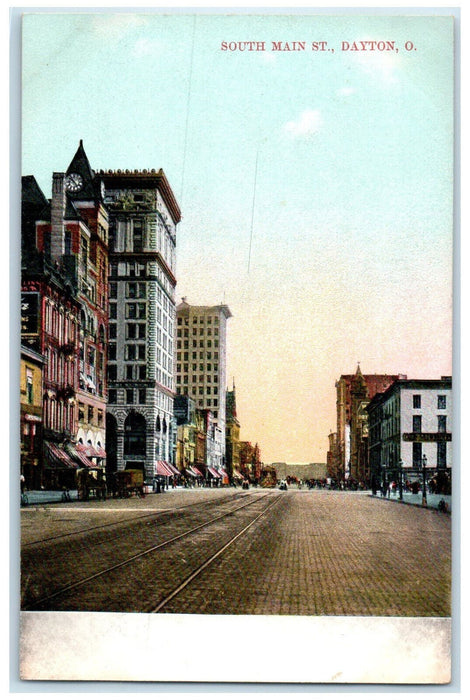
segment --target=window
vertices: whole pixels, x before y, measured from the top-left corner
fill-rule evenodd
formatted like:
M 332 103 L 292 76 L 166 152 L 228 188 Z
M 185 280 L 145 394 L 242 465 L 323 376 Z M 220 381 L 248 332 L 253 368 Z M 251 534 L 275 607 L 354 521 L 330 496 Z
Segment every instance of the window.
M 447 442 L 437 442 L 437 468 L 443 468 L 447 467 L 447 462 L 446 458 L 447 454 Z
M 91 423 L 93 422 L 94 416 L 94 410 L 93 406 L 88 406 L 88 422 Z
M 88 243 L 87 239 L 83 236 L 81 238 L 80 255 L 81 253 L 81 262 L 84 268 L 87 268 L 88 264 Z
M 116 324 L 112 323 L 113 324 L 109 324 L 109 338 L 112 339 L 116 339 L 117 337 L 117 328 Z
M 446 396 L 444 395 L 438 395 L 437 400 L 437 406 L 438 410 L 445 410 L 446 408 Z
M 139 404 L 145 404 L 146 402 L 146 390 L 144 389 L 140 389 L 139 388 L 138 393 L 139 401 L 138 399 Z
M 117 379 L 117 366 L 115 365 L 108 365 L 107 371 L 109 380 L 114 381 Z
M 98 409 L 97 412 L 97 418 L 98 424 L 99 426 L 103 426 L 103 411 L 102 409 Z
M 111 361 L 115 361 L 116 359 L 116 345 L 115 343 L 111 343 L 109 346 L 108 355 L 108 359 Z
M 72 253 L 72 235 L 70 230 L 65 230 L 64 245 L 64 249 L 65 255 L 71 255 Z
M 117 403 L 117 391 L 114 389 L 109 389 L 108 394 L 108 403 L 113 404 Z
M 134 378 L 134 369 L 133 365 L 127 365 L 126 368 L 126 379 L 131 380 Z
M 139 220 L 135 220 L 133 223 L 133 252 L 141 252 L 143 249 L 143 223 Z
M 447 431 L 447 427 L 446 423 L 447 421 L 447 417 L 439 414 L 438 419 L 438 432 L 441 433 L 446 433 Z
M 146 365 L 139 365 L 138 368 L 138 378 L 142 380 L 146 379 Z
M 418 442 L 414 442 L 413 445 L 413 467 L 421 468 L 422 464 L 422 443 Z
M 78 406 L 78 420 L 80 421 L 84 421 L 85 415 L 85 408 L 83 403 L 79 403 Z
M 134 402 L 134 390 L 132 389 L 126 389 L 126 403 L 129 404 L 133 404 Z
M 141 318 L 145 318 L 146 312 L 146 307 L 145 303 L 126 303 L 126 318 L 132 319 L 137 318 L 137 319 Z
M 421 395 L 413 395 L 413 408 L 421 409 Z
M 114 299 L 117 298 L 117 283 L 115 282 L 111 282 L 109 285 L 109 294 L 110 298 Z
M 412 425 L 412 432 L 415 433 L 421 433 L 422 429 L 422 419 L 421 415 L 415 415 L 413 416 Z
M 32 402 L 33 404 L 33 374 L 32 370 L 28 369 L 27 368 L 26 384 L 27 402 L 31 404 Z
M 109 318 L 112 319 L 117 319 L 117 304 L 115 303 L 110 303 L 109 306 Z

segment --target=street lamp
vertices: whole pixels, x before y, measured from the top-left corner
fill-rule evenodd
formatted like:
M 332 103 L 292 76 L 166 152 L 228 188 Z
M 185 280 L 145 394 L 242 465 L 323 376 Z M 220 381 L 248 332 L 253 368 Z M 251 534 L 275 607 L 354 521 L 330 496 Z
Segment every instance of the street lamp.
M 403 499 L 403 460 L 400 459 L 398 463 L 399 465 L 399 500 L 402 501 Z
M 426 472 L 427 458 L 425 454 L 424 453 L 422 460 L 422 471 L 423 479 L 422 500 L 422 504 L 423 506 L 427 506 L 427 502 L 426 481 Z
M 387 493 L 386 474 L 386 464 L 383 464 L 382 467 L 382 495 L 385 499 Z

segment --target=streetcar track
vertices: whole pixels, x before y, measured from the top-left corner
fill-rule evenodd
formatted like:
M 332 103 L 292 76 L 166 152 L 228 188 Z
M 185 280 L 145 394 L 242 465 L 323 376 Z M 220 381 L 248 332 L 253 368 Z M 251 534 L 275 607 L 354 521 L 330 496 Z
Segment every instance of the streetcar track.
M 111 572 L 124 567 L 131 563 L 190 535 L 195 532 L 204 528 L 238 511 L 248 507 L 269 496 L 269 493 L 265 493 L 252 499 L 248 502 L 244 502 L 233 509 L 227 512 L 213 518 L 165 541 L 137 553 L 126 559 L 111 566 L 105 568 L 79 580 L 62 587 L 51 593 L 21 606 L 23 610 L 33 609 L 52 599 L 86 584 Z M 251 494 L 246 494 L 246 496 L 251 496 Z M 275 501 L 279 501 L 279 496 Z
M 125 518 L 111 522 L 77 530 L 70 532 L 57 534 L 43 539 L 22 543 L 22 549 L 35 545 L 45 544 L 49 542 L 80 535 L 99 530 L 105 530 L 119 525 L 136 523 L 146 519 L 156 520 L 161 516 L 170 513 L 196 507 L 215 505 L 222 505 L 226 502 L 232 500 L 229 496 L 225 496 L 217 500 L 215 499 L 209 499 L 172 508 L 167 508 L 156 511 L 153 509 L 146 509 L 145 514 L 137 517 L 133 517 Z M 245 498 L 252 494 L 236 494 L 237 499 Z M 103 512 L 104 509 L 95 509 L 95 511 Z M 153 512 L 154 516 L 149 515 L 149 512 Z M 84 508 L 79 510 L 86 513 Z M 109 510 L 117 512 L 114 508 Z M 63 521 L 59 519 L 54 522 Z
M 180 584 L 169 594 L 153 609 L 148 612 L 157 613 L 164 607 L 183 590 L 201 573 L 217 559 L 237 540 L 249 529 L 269 510 L 283 497 L 279 496 L 274 500 L 272 500 L 270 504 L 247 525 L 216 552 L 212 555 L 201 565 L 196 569 Z

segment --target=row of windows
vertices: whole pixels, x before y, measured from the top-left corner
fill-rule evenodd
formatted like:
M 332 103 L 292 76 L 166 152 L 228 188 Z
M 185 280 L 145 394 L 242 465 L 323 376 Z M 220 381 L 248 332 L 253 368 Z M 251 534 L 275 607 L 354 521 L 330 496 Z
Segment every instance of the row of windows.
M 191 380 L 193 384 L 205 382 L 209 384 L 211 383 L 218 384 L 219 379 L 217 375 L 192 375 Z M 182 383 L 187 384 L 189 383 L 189 375 L 185 375 L 177 374 L 176 380 L 178 384 Z
M 211 371 L 218 372 L 218 364 L 214 364 L 210 363 L 199 363 L 199 371 L 204 371 L 204 367 L 206 372 L 213 372 Z M 189 372 L 189 364 L 184 364 L 181 370 L 181 364 L 177 364 L 177 373 L 181 373 L 182 370 L 184 374 Z M 192 366 L 192 370 L 194 373 L 197 369 L 197 364 L 193 363 Z M 193 382 L 195 379 L 193 376 Z
M 205 321 L 209 325 L 219 325 L 219 316 L 192 316 L 192 324 L 204 324 Z M 189 325 L 189 317 L 185 317 L 179 316 L 178 319 L 178 326 Z
M 201 328 L 193 327 L 192 332 L 193 336 L 197 335 L 199 330 L 199 335 L 204 335 L 211 336 L 213 329 L 214 336 L 218 336 L 219 332 L 219 328 Z M 185 329 L 178 328 L 177 333 L 178 338 L 189 338 L 189 329 L 185 328 Z
M 95 409 L 96 411 L 97 424 L 100 426 L 104 426 L 104 415 L 102 409 L 97 409 L 90 405 L 86 406 L 82 403 L 78 403 L 78 420 L 82 422 L 86 421 L 89 423 L 93 423 L 95 418 Z
M 214 351 L 212 358 L 212 351 L 199 351 L 199 359 L 201 360 L 205 358 L 207 360 L 218 360 L 219 356 L 218 351 Z M 182 361 L 187 362 L 189 361 L 189 352 L 183 352 L 179 351 L 181 352 L 177 352 L 177 361 L 180 362 Z M 192 360 L 198 360 L 198 352 L 192 352 Z
M 146 282 L 128 282 L 125 286 L 125 294 L 126 298 L 145 298 L 147 294 Z M 118 282 L 111 282 L 109 285 L 109 295 L 110 299 L 116 299 L 118 295 Z
M 125 365 L 125 379 L 128 380 L 137 380 L 135 379 L 143 380 L 147 378 L 147 370 L 146 365 L 137 365 L 134 364 L 130 365 Z M 107 370 L 108 380 L 113 381 L 117 381 L 117 365 L 109 364 Z
M 199 395 L 208 395 L 212 394 L 217 395 L 218 393 L 218 387 L 216 386 L 210 387 L 212 386 L 206 386 L 205 389 L 202 385 L 197 388 Z M 188 384 L 188 377 L 184 375 L 183 379 L 183 383 L 182 381 L 181 383 L 181 377 L 177 377 L 177 384 L 180 386 L 182 382 L 185 386 L 186 385 Z
M 194 348 L 198 347 L 202 348 L 206 347 L 211 348 L 213 347 L 218 348 L 219 344 L 218 338 L 214 340 L 212 346 L 212 340 L 205 341 L 202 339 L 198 341 L 193 339 L 192 343 L 192 347 Z M 189 349 L 189 341 L 187 340 L 182 341 L 177 339 L 177 349 Z
M 443 415 L 437 415 L 437 431 L 441 433 L 447 433 L 447 416 Z M 422 415 L 414 415 L 412 418 L 412 432 L 417 433 L 422 432 Z
M 437 395 L 437 410 L 445 410 L 447 406 L 446 395 Z M 413 395 L 413 408 L 417 409 L 421 409 L 421 403 L 422 395 Z
M 447 467 L 447 442 L 437 442 L 437 468 L 443 468 Z M 423 443 L 413 442 L 413 467 L 418 468 L 423 468 L 423 456 L 424 458 L 423 449 Z
M 138 404 L 145 405 L 147 396 L 145 388 L 133 389 L 125 389 L 125 402 L 129 405 L 137 403 Z M 108 394 L 108 404 L 117 404 L 117 389 L 109 389 Z

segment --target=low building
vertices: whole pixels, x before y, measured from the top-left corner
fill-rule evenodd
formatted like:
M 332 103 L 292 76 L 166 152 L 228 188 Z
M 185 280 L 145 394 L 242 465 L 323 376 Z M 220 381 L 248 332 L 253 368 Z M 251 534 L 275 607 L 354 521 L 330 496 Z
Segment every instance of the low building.
M 377 490 L 386 482 L 403 480 L 403 482 L 422 479 L 425 474 L 435 481 L 437 488 L 442 491 L 450 491 L 452 464 L 452 377 L 441 377 L 441 379 L 396 380 L 386 391 L 375 396 L 366 408 L 369 418 L 369 455 L 372 489 Z

